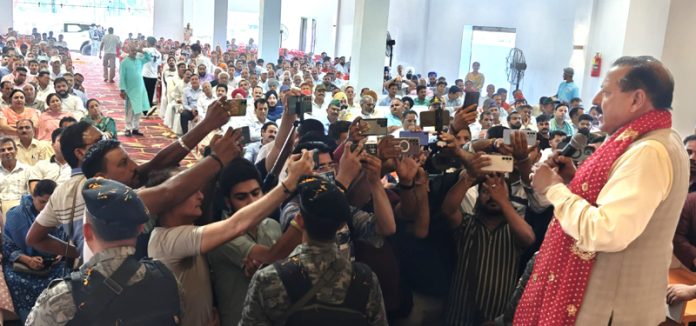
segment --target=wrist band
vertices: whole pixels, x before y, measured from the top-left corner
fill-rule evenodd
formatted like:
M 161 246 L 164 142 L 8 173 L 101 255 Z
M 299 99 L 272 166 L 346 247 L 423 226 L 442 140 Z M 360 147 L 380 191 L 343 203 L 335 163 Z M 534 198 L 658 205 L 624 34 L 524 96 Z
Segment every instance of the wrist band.
M 181 147 L 189 152 L 193 151 L 190 149 L 192 148 L 190 148 L 184 143 L 183 138 L 179 138 L 178 141 L 178 143 Z
M 398 184 L 401 189 L 405 190 L 409 190 L 415 187 L 415 179 L 414 179 L 411 185 L 407 186 L 400 183 Z
M 280 183 L 283 188 L 284 193 L 289 194 L 293 193 L 291 192 L 293 191 L 290 191 L 288 187 L 285 185 L 283 181 L 280 182 Z
M 224 168 L 224 164 L 220 158 L 214 153 L 212 153 L 209 155 L 208 156 L 214 159 L 220 166 L 220 170 L 223 170 Z

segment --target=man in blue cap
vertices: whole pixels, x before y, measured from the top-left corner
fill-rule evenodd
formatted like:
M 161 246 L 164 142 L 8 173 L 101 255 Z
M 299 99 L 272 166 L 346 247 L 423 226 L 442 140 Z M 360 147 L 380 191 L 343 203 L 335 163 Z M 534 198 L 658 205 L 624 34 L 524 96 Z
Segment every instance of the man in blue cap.
M 149 260 L 138 261 L 133 257 L 137 237 L 143 229 L 145 222 L 149 219 L 147 210 L 134 190 L 116 181 L 98 178 L 94 178 L 86 181 L 81 191 L 86 205 L 84 231 L 85 240 L 96 254 L 76 272 L 65 278 L 53 281 L 40 296 L 28 317 L 26 325 L 64 325 L 68 323 L 79 325 L 91 325 L 97 322 L 107 324 L 129 324 L 133 323 L 155 325 L 175 325 L 179 323 L 180 303 L 178 286 L 175 277 L 161 262 Z

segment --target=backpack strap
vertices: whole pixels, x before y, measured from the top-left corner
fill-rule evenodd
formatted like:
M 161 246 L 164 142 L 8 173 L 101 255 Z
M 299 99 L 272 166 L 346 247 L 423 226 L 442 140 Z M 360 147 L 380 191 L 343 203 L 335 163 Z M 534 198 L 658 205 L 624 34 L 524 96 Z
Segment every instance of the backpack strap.
M 128 282 L 141 266 L 141 265 L 133 256 L 129 256 L 110 277 L 105 277 L 100 273 L 94 270 L 86 281 L 81 272 L 74 272 L 70 275 L 74 303 L 77 308 L 76 319 L 87 321 L 97 320 L 100 313 L 109 306 L 110 303 L 122 293 Z M 89 296 L 89 300 L 85 299 Z
M 293 304 L 301 299 L 303 295 L 311 289 L 312 285 L 308 275 L 304 267 L 299 262 L 292 258 L 285 261 L 277 261 L 273 263 L 273 265 L 277 272 L 285 288 L 290 300 L 291 304 Z
M 356 311 L 364 313 L 369 299 L 369 295 L 372 287 L 372 271 L 367 265 L 357 262 L 353 262 L 352 267 L 353 265 L 352 278 L 344 301 L 344 305 Z
M 323 274 L 318 278 L 317 282 L 296 301 L 292 305 L 283 315 L 280 321 L 283 323 L 291 316 L 302 308 L 312 299 L 313 299 L 318 291 L 333 283 L 338 273 L 336 269 L 336 262 L 339 260 L 334 260 Z M 300 275 L 294 277 L 301 278 L 306 278 L 307 283 L 311 284 L 307 273 L 298 262 L 294 262 L 295 259 L 291 259 L 283 263 L 287 264 L 298 265 L 299 267 L 296 271 L 301 271 Z M 281 276 L 284 286 L 287 284 Z M 278 271 L 277 262 L 274 265 Z M 291 291 L 287 289 L 289 297 Z M 296 291 L 293 295 L 298 295 Z M 278 274 L 282 275 L 282 271 Z M 297 289 L 293 289 L 295 292 Z

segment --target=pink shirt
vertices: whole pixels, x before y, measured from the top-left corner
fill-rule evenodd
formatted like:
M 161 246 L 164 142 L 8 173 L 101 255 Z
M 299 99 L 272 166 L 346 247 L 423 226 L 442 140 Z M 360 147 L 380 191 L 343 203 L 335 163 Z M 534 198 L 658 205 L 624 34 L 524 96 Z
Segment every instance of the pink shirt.
M 46 111 L 40 115 L 37 129 L 36 138 L 42 140 L 51 141 L 51 135 L 53 131 L 59 127 L 59 123 L 62 118 L 67 117 L 73 117 L 72 113 L 66 112 L 55 113 L 51 111 Z

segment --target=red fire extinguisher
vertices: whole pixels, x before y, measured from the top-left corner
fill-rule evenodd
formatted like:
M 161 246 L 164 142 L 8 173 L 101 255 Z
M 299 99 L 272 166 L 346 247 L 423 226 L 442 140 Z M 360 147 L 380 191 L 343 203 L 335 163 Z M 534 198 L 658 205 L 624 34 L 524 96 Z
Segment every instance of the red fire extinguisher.
M 600 53 L 596 53 L 596 54 L 593 59 L 592 67 L 591 72 L 591 77 L 599 77 L 601 70 L 601 65 L 602 59 Z

